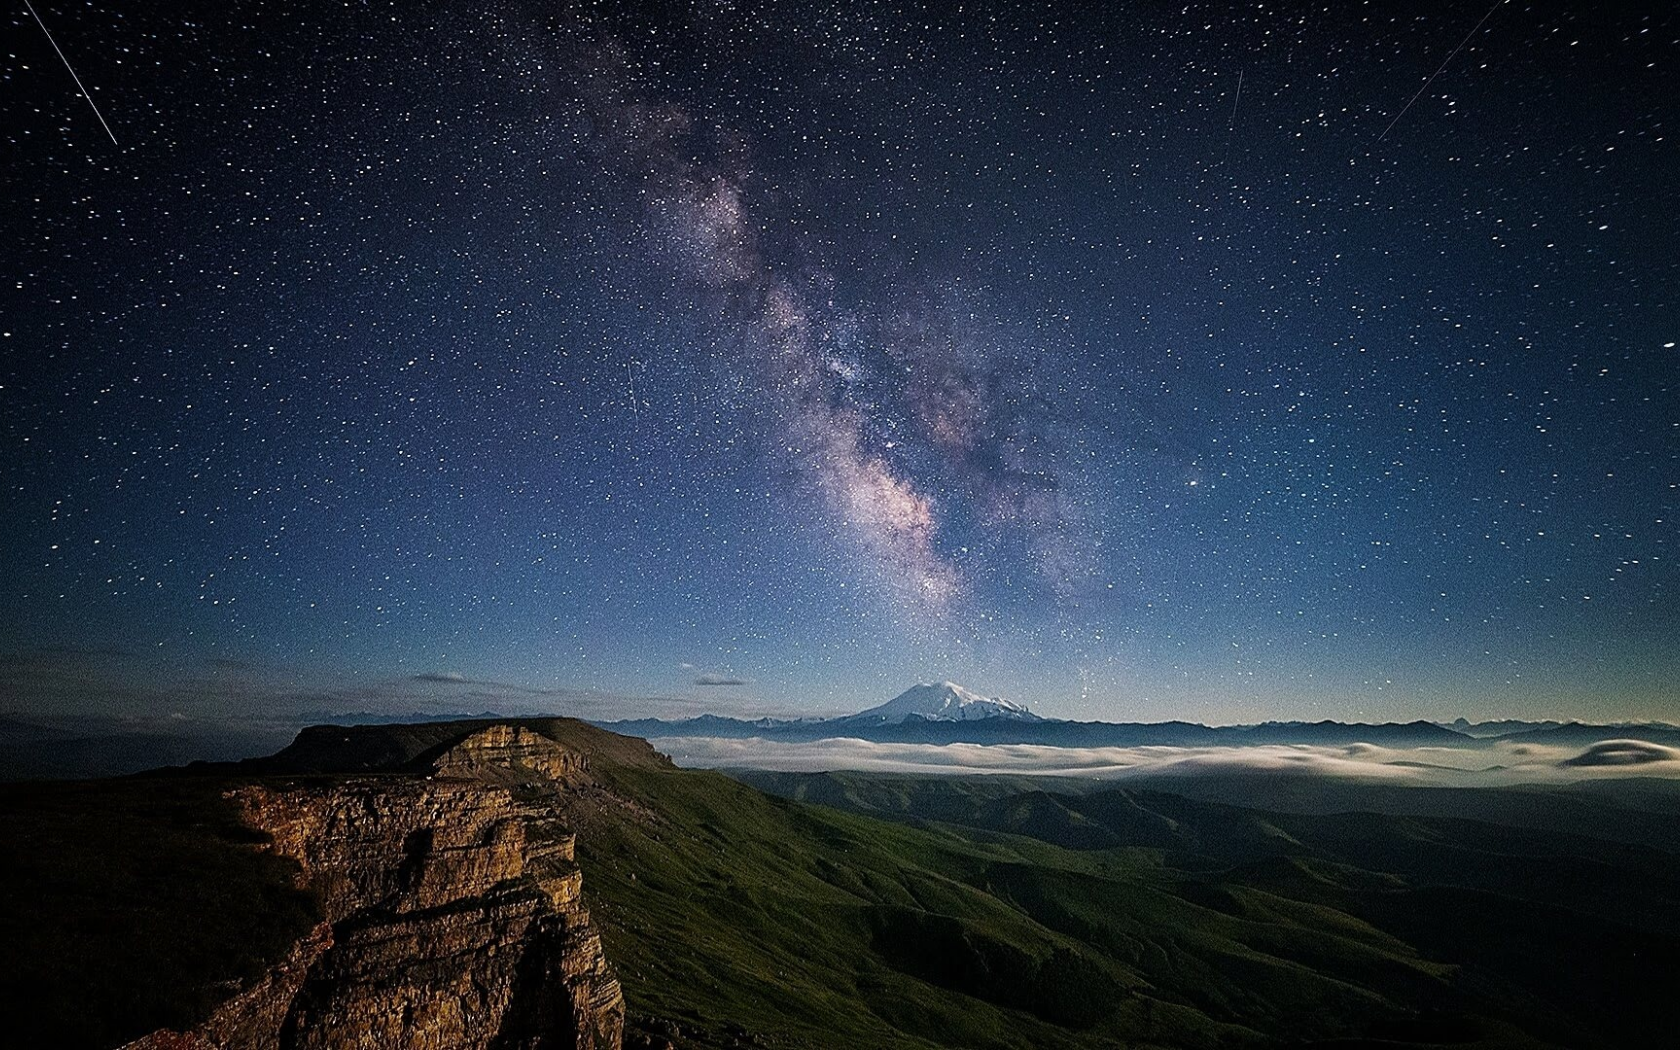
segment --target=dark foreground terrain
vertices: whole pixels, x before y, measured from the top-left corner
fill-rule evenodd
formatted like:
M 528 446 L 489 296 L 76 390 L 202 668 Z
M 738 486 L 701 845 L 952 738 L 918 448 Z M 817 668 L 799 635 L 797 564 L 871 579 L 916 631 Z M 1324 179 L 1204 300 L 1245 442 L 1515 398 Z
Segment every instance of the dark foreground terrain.
M 1406 801 L 1330 784 L 1204 785 L 1204 793 L 1253 800 L 1254 809 L 1171 791 L 1023 780 L 752 774 L 752 783 L 671 766 L 641 743 L 567 719 L 310 729 L 274 758 L 123 780 L 0 786 L 0 989 L 14 1046 L 112 1047 L 167 1027 L 189 1036 L 148 1046 L 347 1046 L 598 1047 L 624 1045 L 692 1047 L 1610 1047 L 1666 1045 L 1668 998 L 1680 984 L 1680 876 L 1676 876 L 1674 795 L 1663 784 L 1562 793 L 1474 792 Z

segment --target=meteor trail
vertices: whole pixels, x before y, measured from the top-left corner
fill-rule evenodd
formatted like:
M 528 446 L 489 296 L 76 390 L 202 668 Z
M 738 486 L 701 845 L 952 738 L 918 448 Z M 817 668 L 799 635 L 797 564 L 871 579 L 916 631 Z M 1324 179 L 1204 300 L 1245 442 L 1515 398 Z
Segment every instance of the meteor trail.
M 1378 137 L 1376 141 L 1381 142 L 1392 129 L 1459 52 L 1482 27 L 1496 10 L 1506 0 L 1496 0 L 1473 28 L 1426 81 Z
M 32 5 L 29 0 L 24 0 L 26 8 L 40 27 L 51 45 L 71 75 L 80 93 L 88 102 L 96 117 L 115 145 L 119 145 L 113 132 L 94 102 L 91 95 L 83 85 L 64 53 Z

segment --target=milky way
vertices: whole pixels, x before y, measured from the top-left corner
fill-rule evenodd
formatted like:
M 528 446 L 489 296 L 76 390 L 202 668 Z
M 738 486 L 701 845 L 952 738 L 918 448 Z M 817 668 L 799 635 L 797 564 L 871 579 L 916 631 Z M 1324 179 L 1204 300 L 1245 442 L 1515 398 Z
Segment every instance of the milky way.
M 1512 3 L 1483 5 L 652 4 L 44 5 L 39 11 L 89 87 L 82 99 L 26 10 L 13 11 L 4 74 L 5 259 L 0 287 L 1 668 L 30 668 L 0 707 L 65 701 L 92 653 L 131 705 L 234 664 L 268 681 L 240 694 L 271 705 L 290 681 L 490 681 L 551 695 L 667 696 L 787 712 L 865 707 L 920 679 L 954 678 L 1058 716 L 1116 718 L 1679 716 L 1675 544 L 1680 495 L 1674 71 L 1680 33 L 1671 4 Z

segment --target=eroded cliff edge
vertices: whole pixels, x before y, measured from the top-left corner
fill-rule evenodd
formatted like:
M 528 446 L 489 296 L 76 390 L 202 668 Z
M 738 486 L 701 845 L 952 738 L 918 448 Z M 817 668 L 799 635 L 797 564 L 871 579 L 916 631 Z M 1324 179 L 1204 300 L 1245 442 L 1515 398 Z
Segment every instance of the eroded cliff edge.
M 525 726 L 491 723 L 428 753 L 355 776 L 267 778 L 228 790 L 248 826 L 271 837 L 270 850 L 298 864 L 298 879 L 319 897 L 322 920 L 281 962 L 223 1002 L 206 1021 L 186 1032 L 159 1031 L 127 1045 L 129 1050 L 310 1050 L 349 1047 L 438 1050 L 618 1050 L 625 1025 L 623 997 L 583 902 L 572 834 L 556 818 L 563 793 L 593 791 L 587 756 Z M 331 745 L 338 731 L 323 728 L 307 746 Z

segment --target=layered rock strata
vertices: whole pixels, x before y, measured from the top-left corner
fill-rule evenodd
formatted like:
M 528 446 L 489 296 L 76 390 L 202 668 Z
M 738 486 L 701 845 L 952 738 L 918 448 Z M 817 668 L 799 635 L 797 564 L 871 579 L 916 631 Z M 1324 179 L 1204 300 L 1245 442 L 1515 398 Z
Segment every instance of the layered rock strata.
M 186 1033 L 159 1032 L 128 1045 L 130 1050 L 334 1050 L 354 1047 L 399 1050 L 619 1050 L 623 1027 L 623 1000 L 582 900 L 573 836 L 551 816 L 554 794 L 588 778 L 586 757 L 526 728 L 498 725 L 477 732 L 435 758 L 429 773 L 247 785 L 232 792 L 249 825 L 272 836 L 272 849 L 298 863 L 302 880 L 319 896 L 323 922 L 268 974 L 223 1003 L 205 1023 Z

